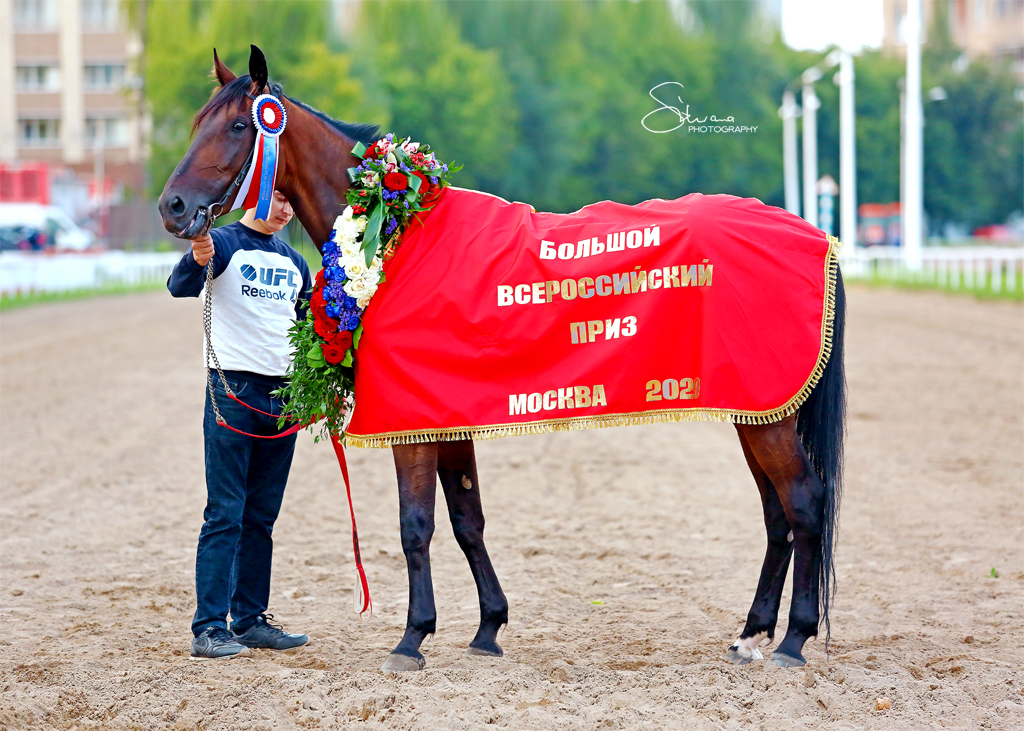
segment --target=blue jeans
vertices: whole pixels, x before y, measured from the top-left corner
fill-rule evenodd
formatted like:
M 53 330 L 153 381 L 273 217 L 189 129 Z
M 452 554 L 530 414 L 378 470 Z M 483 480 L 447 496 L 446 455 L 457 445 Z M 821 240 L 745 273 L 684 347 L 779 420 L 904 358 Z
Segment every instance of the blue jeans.
M 206 476 L 208 497 L 196 558 L 197 609 L 192 624 L 193 634 L 198 635 L 210 626 L 226 628 L 229 610 L 233 629 L 241 631 L 251 625 L 268 608 L 273 545 L 272 530 L 280 509 L 294 450 L 296 435 L 270 440 L 243 436 L 217 424 L 207 389 L 204 424 Z M 280 414 L 283 405 L 280 399 L 270 396 L 270 392 L 284 384 L 284 379 L 238 371 L 225 371 L 225 376 L 235 394 L 246 403 L 267 413 Z M 213 377 L 219 411 L 230 426 L 249 433 L 269 436 L 280 433 L 275 419 L 256 412 L 230 400 L 215 371 Z

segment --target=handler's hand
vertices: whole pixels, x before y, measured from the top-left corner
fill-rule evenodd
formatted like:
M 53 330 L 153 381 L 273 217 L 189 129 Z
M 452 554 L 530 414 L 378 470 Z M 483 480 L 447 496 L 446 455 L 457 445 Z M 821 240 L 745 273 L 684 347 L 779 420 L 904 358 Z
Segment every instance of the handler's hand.
M 193 258 L 199 266 L 205 266 L 214 255 L 214 244 L 211 236 L 208 233 L 196 239 L 192 240 L 191 249 Z

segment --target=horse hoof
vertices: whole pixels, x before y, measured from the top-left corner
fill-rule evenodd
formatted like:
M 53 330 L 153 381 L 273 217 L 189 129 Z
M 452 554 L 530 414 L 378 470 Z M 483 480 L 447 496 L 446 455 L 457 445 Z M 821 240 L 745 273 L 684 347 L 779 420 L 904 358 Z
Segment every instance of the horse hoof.
M 495 644 L 496 650 L 497 651 L 469 646 L 465 652 L 465 656 L 494 657 L 503 657 L 503 650 Z
M 728 649 L 725 654 L 724 659 L 732 664 L 740 666 L 751 663 L 756 658 L 750 654 L 742 654 L 736 646 L 733 646 Z
M 386 673 L 393 673 L 419 671 L 425 667 L 426 663 L 424 657 L 416 658 L 400 654 L 392 653 L 381 667 L 381 670 Z
M 803 659 L 790 656 L 777 651 L 772 654 L 771 661 L 777 665 L 777 666 L 785 668 L 798 668 L 806 665 L 806 661 Z

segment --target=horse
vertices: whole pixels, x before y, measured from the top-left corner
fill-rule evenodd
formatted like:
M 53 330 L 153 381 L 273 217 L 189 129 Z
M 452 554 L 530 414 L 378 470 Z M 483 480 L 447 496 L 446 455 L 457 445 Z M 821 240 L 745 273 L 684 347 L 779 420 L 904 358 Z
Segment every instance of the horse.
M 768 543 L 755 595 L 739 638 L 724 651 L 725 660 L 740 665 L 764 658 L 760 650 L 773 642 L 787 572 L 793 563 L 793 590 L 786 634 L 770 659 L 781 667 L 805 666 L 804 645 L 825 625 L 827 653 L 830 630 L 829 608 L 835 589 L 834 554 L 841 493 L 846 411 L 846 386 L 843 365 L 845 298 L 842 279 L 837 275 L 832 350 L 822 377 L 797 412 L 771 424 L 735 424 L 742 452 L 760 494 Z M 261 93 L 274 94 L 287 110 L 287 134 L 281 135 L 277 187 L 293 204 L 297 217 L 319 249 L 328 239 L 336 216 L 343 210 L 350 185 L 346 172 L 354 145 L 371 143 L 379 137 L 377 126 L 342 122 L 283 94 L 281 86 L 270 79 L 265 54 L 252 45 L 247 76 L 237 77 L 214 53 L 213 76 L 219 85 L 193 121 L 191 145 L 167 182 L 157 203 L 166 229 L 179 238 L 192 239 L 206 233 L 242 181 L 257 134 L 251 115 L 252 100 Z M 427 665 L 419 646 L 437 628 L 429 552 L 434 526 L 436 483 L 440 480 L 457 542 L 469 562 L 479 595 L 480 625 L 466 651 L 468 655 L 503 656 L 497 633 L 508 621 L 509 606 L 484 544 L 484 520 L 473 440 L 393 445 L 399 495 L 401 539 L 409 576 L 409 603 L 405 634 L 383 664 L 384 672 L 419 671 Z

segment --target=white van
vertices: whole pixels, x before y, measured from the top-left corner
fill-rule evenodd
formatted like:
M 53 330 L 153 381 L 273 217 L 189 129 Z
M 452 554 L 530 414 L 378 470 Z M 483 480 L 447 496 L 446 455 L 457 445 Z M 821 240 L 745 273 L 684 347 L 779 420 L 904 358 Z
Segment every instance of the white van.
M 62 210 L 54 206 L 48 206 L 36 203 L 0 203 L 0 229 L 30 229 L 42 232 L 53 239 L 57 250 L 72 251 L 83 251 L 95 245 L 96 239 L 95 234 L 80 227 Z

